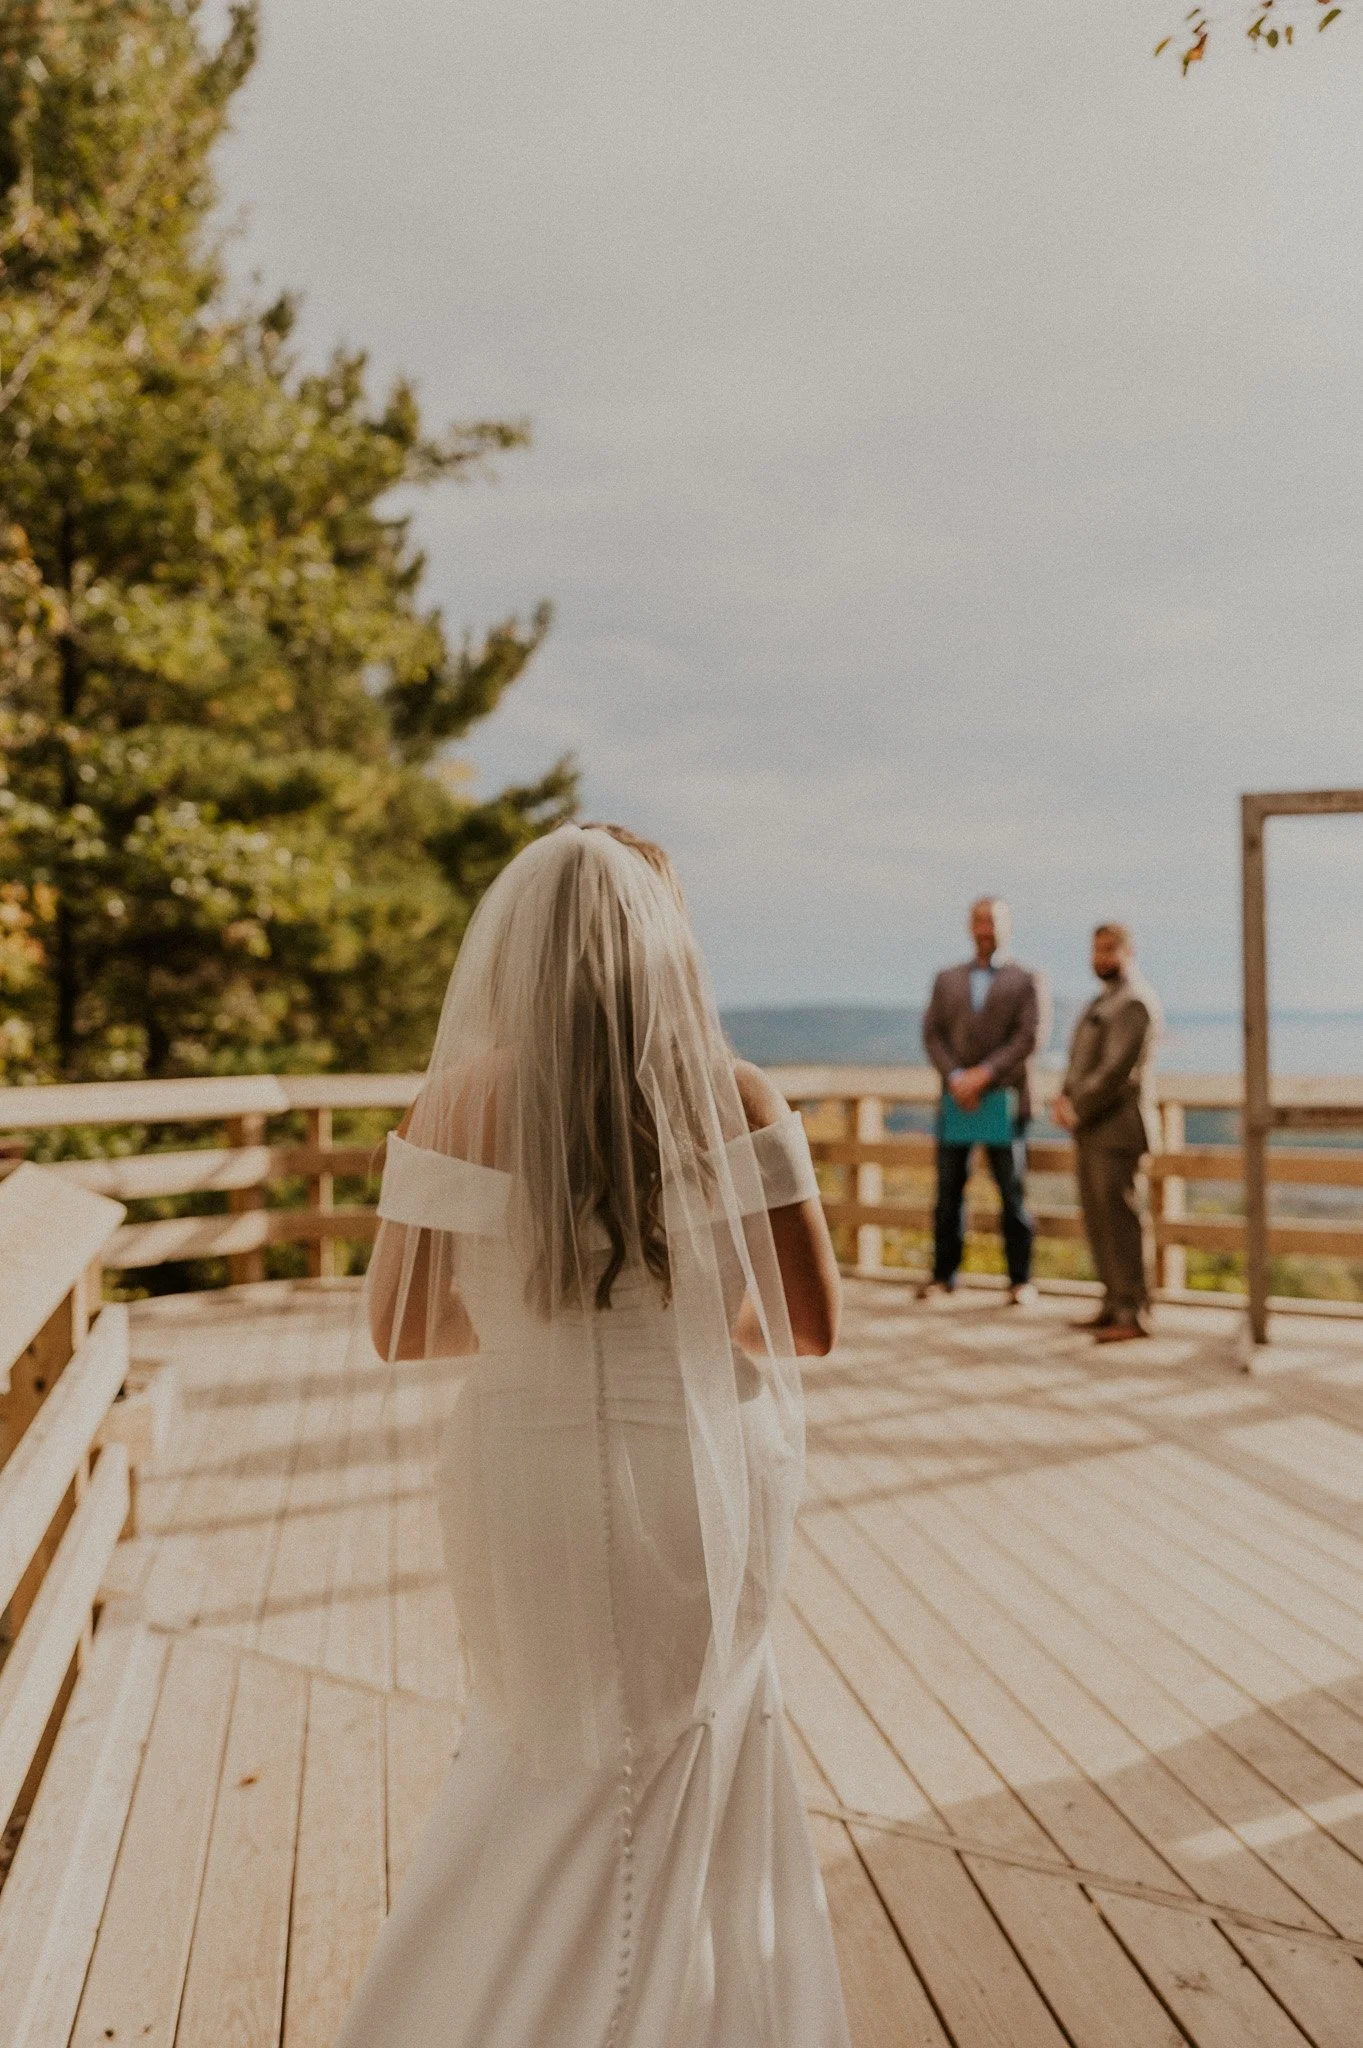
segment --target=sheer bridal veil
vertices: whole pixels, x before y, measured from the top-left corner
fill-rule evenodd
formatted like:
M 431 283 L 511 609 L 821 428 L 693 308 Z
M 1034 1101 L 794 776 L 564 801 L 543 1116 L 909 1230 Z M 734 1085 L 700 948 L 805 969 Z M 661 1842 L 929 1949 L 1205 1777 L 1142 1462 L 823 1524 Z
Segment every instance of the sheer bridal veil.
M 768 1209 L 814 1192 L 809 1158 L 793 1116 L 751 1136 L 699 949 L 666 860 L 602 827 L 561 826 L 528 847 L 501 873 L 472 919 L 450 982 L 425 1083 L 404 1135 L 389 1137 L 377 1239 L 353 1345 L 370 1385 L 382 1378 L 389 1421 L 436 1492 L 459 1626 L 484 1695 L 540 1770 L 614 1761 L 621 1740 L 645 1743 L 700 1714 L 764 1629 L 785 1519 L 750 1481 L 752 1430 L 765 1430 L 763 1464 L 798 1493 L 803 1467 L 803 1407 Z M 652 1651 L 631 1662 L 629 1638 L 646 1628 Z

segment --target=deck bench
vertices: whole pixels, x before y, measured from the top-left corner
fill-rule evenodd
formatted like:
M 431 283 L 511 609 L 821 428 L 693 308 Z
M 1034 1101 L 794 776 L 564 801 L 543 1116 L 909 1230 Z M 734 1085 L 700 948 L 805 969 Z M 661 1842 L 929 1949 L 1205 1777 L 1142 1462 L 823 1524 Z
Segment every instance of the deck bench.
M 0 1895 L 0 2048 L 64 2039 L 84 1976 L 131 1792 L 164 1648 L 124 1604 L 99 1610 L 101 1584 L 132 1512 L 131 1472 L 154 1446 L 162 1396 L 130 1379 L 127 1309 L 101 1301 L 101 1254 L 124 1218 L 122 1205 L 39 1166 L 23 1165 L 0 1184 L 0 1617 L 0 1825 L 19 1841 Z

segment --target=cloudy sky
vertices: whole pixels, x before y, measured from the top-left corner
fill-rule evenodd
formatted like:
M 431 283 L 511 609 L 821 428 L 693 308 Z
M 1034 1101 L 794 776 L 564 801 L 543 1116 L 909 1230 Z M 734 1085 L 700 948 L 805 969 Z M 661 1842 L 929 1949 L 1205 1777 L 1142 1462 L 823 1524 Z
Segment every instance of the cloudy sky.
M 265 49 L 221 165 L 237 271 L 305 294 L 304 348 L 365 344 L 379 376 L 410 372 L 431 419 L 529 415 L 535 445 L 503 463 L 498 481 L 423 499 L 417 520 L 437 598 L 456 632 L 553 599 L 552 641 L 472 747 L 481 790 L 533 776 L 566 749 L 582 763 L 588 808 L 662 837 L 677 856 L 725 1001 L 917 1000 L 934 965 L 959 954 L 963 904 L 984 889 L 1012 897 L 1019 953 L 1080 991 L 1091 922 L 1126 916 L 1171 1007 L 1229 1007 L 1238 999 L 1238 790 L 1363 783 L 1363 8 L 1288 53 L 1255 55 L 1230 28 L 1189 80 L 1150 50 L 1184 7 L 1140 0 L 1100 7 L 690 0 L 685 9 L 585 0 L 570 9 L 501 0 L 265 0 Z M 1279 1002 L 1363 1008 L 1363 819 L 1274 828 L 1274 976 Z

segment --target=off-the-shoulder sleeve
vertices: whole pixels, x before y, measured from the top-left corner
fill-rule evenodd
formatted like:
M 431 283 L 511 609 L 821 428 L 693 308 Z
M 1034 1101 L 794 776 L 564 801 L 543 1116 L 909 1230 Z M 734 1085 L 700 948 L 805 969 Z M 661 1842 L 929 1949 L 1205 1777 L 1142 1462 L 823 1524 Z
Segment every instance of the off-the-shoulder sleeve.
M 728 1142 L 726 1153 L 740 1212 L 744 1215 L 799 1203 L 818 1196 L 819 1191 L 803 1121 L 798 1111 L 791 1110 L 771 1124 Z
M 486 1237 L 504 1235 L 511 1176 L 507 1173 L 410 1143 L 392 1132 L 387 1139 L 387 1153 L 378 1208 L 380 1218 L 413 1226 Z

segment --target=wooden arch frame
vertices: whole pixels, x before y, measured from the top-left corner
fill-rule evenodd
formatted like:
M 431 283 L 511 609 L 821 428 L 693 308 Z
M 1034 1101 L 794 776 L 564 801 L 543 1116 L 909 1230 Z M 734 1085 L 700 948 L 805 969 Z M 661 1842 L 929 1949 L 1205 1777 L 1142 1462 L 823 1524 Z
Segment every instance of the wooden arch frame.
M 1338 1128 L 1363 1122 L 1360 1113 L 1272 1104 L 1270 1083 L 1265 840 L 1265 827 L 1269 817 L 1363 813 L 1363 790 L 1244 793 L 1241 798 L 1244 1085 L 1243 1136 L 1246 1262 L 1250 1342 L 1255 1346 L 1267 1343 L 1268 1243 L 1265 1154 L 1270 1130 L 1293 1128 Z

